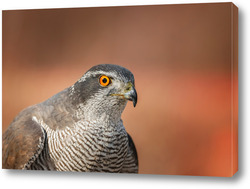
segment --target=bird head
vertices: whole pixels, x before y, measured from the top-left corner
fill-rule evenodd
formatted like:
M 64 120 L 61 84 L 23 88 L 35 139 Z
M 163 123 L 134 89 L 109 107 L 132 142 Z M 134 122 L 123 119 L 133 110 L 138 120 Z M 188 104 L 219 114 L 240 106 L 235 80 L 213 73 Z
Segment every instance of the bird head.
M 135 108 L 137 101 L 137 93 L 135 87 L 133 74 L 125 68 L 117 65 L 107 64 L 102 64 L 93 67 L 84 74 L 71 88 L 71 92 L 73 95 L 75 101 L 82 106 L 86 110 L 92 110 L 94 114 L 97 112 L 100 114 L 105 111 L 108 114 L 118 114 L 117 116 L 122 113 L 126 105 L 127 101 L 132 101 Z

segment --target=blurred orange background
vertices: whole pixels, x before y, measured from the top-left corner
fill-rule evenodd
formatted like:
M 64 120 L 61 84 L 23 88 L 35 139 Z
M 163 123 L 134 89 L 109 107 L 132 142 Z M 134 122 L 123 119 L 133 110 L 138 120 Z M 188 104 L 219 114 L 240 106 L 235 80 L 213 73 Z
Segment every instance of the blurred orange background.
M 214 4 L 197 4 L 175 5 L 85 8 L 36 10 L 21 10 L 3 11 L 3 119 L 2 128 L 4 132 L 13 119 L 20 111 L 28 106 L 42 102 L 75 82 L 92 66 L 102 63 L 108 63 L 121 65 L 132 71 L 135 77 L 136 87 L 138 94 L 138 103 L 135 109 L 129 102 L 122 116 L 126 128 L 134 140 L 139 156 L 139 173 L 152 174 L 196 175 L 213 176 L 232 176 L 237 169 L 238 84 L 237 71 L 237 9 L 230 3 L 218 3 Z

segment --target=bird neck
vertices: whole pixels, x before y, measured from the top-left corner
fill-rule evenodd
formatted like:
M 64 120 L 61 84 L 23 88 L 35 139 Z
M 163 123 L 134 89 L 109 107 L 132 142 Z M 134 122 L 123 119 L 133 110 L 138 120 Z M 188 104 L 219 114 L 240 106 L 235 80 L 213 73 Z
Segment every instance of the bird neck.
M 111 125 L 118 124 L 118 123 L 121 119 L 121 115 L 125 108 L 127 103 L 127 100 L 123 99 L 119 99 L 112 96 L 107 96 L 102 93 L 97 93 L 93 96 L 89 95 L 88 96 L 84 95 L 81 91 L 75 89 L 75 85 L 74 85 L 67 89 L 68 96 L 73 105 L 73 107 L 76 107 L 76 114 L 77 119 L 92 122 L 94 122 L 101 125 Z
M 122 113 L 125 108 L 127 101 L 113 102 L 109 100 L 108 101 L 104 101 L 100 102 L 96 101 L 92 101 L 85 103 L 80 103 L 78 107 L 77 114 L 78 118 L 83 119 L 87 121 L 93 122 L 93 121 L 98 125 L 107 126 L 116 125 L 120 122 Z M 108 106 L 106 105 L 109 104 Z

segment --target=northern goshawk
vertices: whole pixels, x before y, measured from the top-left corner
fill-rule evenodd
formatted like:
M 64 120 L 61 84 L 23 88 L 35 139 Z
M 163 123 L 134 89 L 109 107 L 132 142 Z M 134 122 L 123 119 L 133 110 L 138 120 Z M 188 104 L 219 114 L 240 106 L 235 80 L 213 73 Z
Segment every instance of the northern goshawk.
M 133 102 L 134 107 L 137 102 L 137 95 L 134 83 L 134 75 L 128 70 L 118 65 L 102 64 L 93 67 L 89 70 L 73 85 L 43 102 L 25 109 L 16 117 L 3 135 L 2 164 L 3 169 L 22 169 L 45 170 L 72 171 L 97 172 L 111 172 L 138 173 L 138 161 L 136 149 L 131 137 L 126 131 L 121 120 L 121 115 L 129 99 Z

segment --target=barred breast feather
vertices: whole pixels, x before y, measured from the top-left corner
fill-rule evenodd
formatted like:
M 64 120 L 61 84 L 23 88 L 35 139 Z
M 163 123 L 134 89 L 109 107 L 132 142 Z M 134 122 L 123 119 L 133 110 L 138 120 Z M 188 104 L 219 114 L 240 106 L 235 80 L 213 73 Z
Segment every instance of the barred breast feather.
M 67 127 L 62 130 L 52 130 L 46 123 L 35 116 L 34 116 L 28 121 L 19 120 L 10 126 L 10 128 L 3 137 L 3 141 L 8 145 L 3 145 L 3 154 L 6 154 L 5 159 L 3 156 L 3 168 L 12 169 L 54 170 L 63 171 L 105 172 L 138 172 L 138 163 L 135 156 L 138 156 L 131 145 L 131 138 L 127 133 L 121 120 L 118 125 L 106 128 L 105 126 L 96 127 L 93 123 L 80 121 L 76 123 L 74 127 Z M 22 156 L 15 156 L 22 151 Z M 9 145 L 12 145 L 11 149 L 6 150 Z M 10 131 L 15 130 L 15 132 Z

